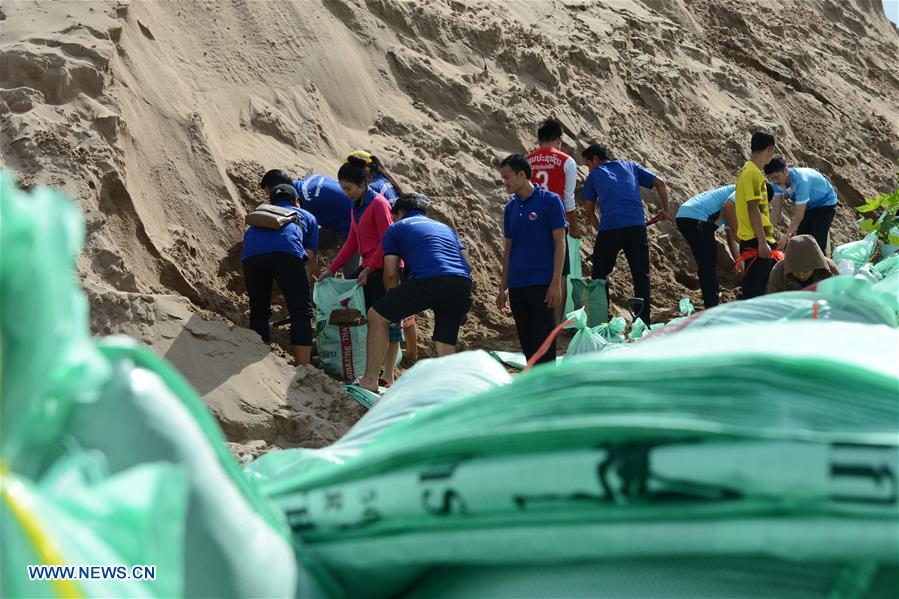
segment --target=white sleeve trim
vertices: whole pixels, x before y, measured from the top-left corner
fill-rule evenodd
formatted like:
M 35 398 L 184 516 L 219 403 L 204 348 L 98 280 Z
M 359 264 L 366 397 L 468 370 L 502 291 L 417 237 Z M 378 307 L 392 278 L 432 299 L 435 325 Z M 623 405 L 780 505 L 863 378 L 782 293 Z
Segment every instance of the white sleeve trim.
M 563 165 L 565 176 L 565 184 L 563 201 L 565 211 L 568 212 L 574 211 L 576 207 L 574 195 L 577 177 L 577 166 L 575 161 L 570 155 Z

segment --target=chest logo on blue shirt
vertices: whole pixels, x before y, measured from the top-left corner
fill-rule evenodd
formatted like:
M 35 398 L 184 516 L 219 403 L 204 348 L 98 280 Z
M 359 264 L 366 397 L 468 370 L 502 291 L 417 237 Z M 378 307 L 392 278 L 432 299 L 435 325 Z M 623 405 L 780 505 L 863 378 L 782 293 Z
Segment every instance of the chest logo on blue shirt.
M 538 217 L 536 212 L 530 212 L 530 213 L 528 217 L 530 221 L 536 221 Z

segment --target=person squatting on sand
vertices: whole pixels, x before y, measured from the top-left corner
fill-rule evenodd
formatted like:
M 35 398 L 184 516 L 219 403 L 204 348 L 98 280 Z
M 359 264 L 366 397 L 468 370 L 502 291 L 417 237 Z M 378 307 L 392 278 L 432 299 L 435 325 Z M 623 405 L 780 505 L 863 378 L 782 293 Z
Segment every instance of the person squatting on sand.
M 470 309 L 472 284 L 470 263 L 467 251 L 452 228 L 427 217 L 426 212 L 429 198 L 421 194 L 403 194 L 394 204 L 393 212 L 398 220 L 387 229 L 382 242 L 384 254 L 384 277 L 387 293 L 368 310 L 367 369 L 358 383 L 365 389 L 377 391 L 381 365 L 386 363 L 384 357 L 387 351 L 389 324 L 426 310 L 434 311 L 435 324 L 433 336 L 438 357 L 454 353 L 460 327 Z M 410 276 L 399 285 L 400 260 L 406 264 Z

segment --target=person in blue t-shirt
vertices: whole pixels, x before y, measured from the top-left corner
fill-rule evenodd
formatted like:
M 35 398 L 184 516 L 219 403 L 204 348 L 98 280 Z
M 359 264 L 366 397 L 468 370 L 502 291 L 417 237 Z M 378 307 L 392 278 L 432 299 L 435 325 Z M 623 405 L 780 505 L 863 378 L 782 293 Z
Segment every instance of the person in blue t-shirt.
M 667 189 L 664 181 L 655 174 L 635 162 L 614 159 L 607 148 L 598 144 L 592 144 L 581 153 L 590 171 L 582 191 L 582 197 L 589 205 L 587 212 L 591 223 L 599 229 L 594 247 L 592 263 L 592 279 L 607 279 L 606 289 L 608 294 L 608 276 L 613 271 L 618 254 L 623 249 L 632 274 L 635 297 L 643 299 L 643 309 L 638 316 L 647 324 L 651 323 L 650 270 L 649 248 L 643 203 L 639 187 L 656 190 L 663 208 L 659 213 L 660 219 L 666 219 L 669 208 Z
M 437 356 L 454 354 L 460 328 L 471 306 L 471 270 L 468 253 L 453 228 L 427 217 L 426 212 L 429 198 L 422 194 L 411 193 L 400 196 L 394 204 L 393 213 L 396 220 L 387 230 L 382 241 L 384 252 L 384 274 L 389 291 L 375 303 L 368 313 L 368 328 L 366 372 L 359 382 L 362 387 L 373 391 L 377 389 L 379 372 L 387 351 L 389 322 L 399 322 L 426 309 L 434 312 L 434 338 Z M 399 266 L 401 259 L 405 263 L 409 277 L 399 285 Z
M 497 308 L 504 312 L 506 305 L 506 291 L 523 353 L 528 360 L 534 355 L 555 327 L 555 307 L 560 303 L 562 295 L 561 284 L 566 248 L 565 232 L 567 224 L 561 196 L 533 185 L 531 166 L 525 157 L 519 154 L 507 156 L 500 164 L 500 174 L 507 192 L 513 195 L 504 210 L 504 249 L 501 282 L 496 301 Z M 556 348 L 554 340 L 538 362 L 555 362 Z
M 815 238 L 821 250 L 825 252 L 830 228 L 835 215 L 838 195 L 829 180 L 820 172 L 811 168 L 788 166 L 783 156 L 776 156 L 764 167 L 764 173 L 774 187 L 775 195 L 772 207 L 772 225 L 777 227 L 780 220 L 783 198 L 792 200 L 796 208 L 786 233 L 779 241 L 778 248 L 783 249 L 790 238 L 798 234 L 808 234 Z
M 375 190 L 375 192 L 384 196 L 392 206 L 403 192 L 399 184 L 386 168 L 378 157 L 373 155 L 367 151 L 362 150 L 358 150 L 353 152 L 347 157 L 346 161 L 351 164 L 355 164 L 364 168 L 369 178 L 369 186 Z
M 316 217 L 317 224 L 329 233 L 336 236 L 338 250 L 345 242 L 349 231 L 352 202 L 342 190 L 337 180 L 323 175 L 311 174 L 299 179 L 294 179 L 283 171 L 278 169 L 266 171 L 259 185 L 268 194 L 275 185 L 284 184 L 292 185 L 296 190 L 304 210 Z M 358 268 L 360 257 L 358 253 L 347 262 L 344 268 L 344 275 L 350 277 Z M 329 242 L 323 238 L 322 243 L 328 248 Z M 317 268 L 310 268 L 308 272 L 317 272 Z M 317 258 L 314 265 L 310 259 L 310 266 L 317 266 Z
M 697 264 L 698 275 L 705 309 L 719 304 L 719 290 L 717 274 L 717 244 L 715 233 L 719 227 L 724 226 L 730 253 L 736 264 L 741 264 L 738 260 L 740 255 L 738 242 L 736 236 L 737 224 L 735 204 L 735 185 L 728 185 L 707 191 L 692 197 L 682 204 L 675 217 L 676 225 L 688 242 Z
M 318 225 L 312 215 L 301 209 L 295 189 L 288 183 L 273 186 L 269 196 L 272 204 L 292 209 L 299 214 L 299 221 L 290 223 L 277 230 L 249 226 L 245 233 L 241 258 L 250 306 L 250 327 L 257 332 L 265 343 L 271 343 L 270 325 L 272 282 L 277 281 L 284 297 L 291 320 L 290 336 L 296 361 L 300 365 L 309 364 L 312 340 L 310 289 L 306 263 L 316 249 Z

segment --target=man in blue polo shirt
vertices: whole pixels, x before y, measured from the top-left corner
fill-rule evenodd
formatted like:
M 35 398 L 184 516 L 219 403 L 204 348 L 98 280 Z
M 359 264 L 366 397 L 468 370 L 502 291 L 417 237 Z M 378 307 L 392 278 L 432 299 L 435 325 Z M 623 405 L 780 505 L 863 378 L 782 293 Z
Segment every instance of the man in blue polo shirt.
M 316 249 L 318 226 L 313 216 L 300 208 L 297 193 L 290 184 L 279 184 L 270 189 L 271 204 L 292 209 L 300 215 L 300 221 L 288 224 L 277 230 L 249 226 L 245 233 L 241 258 L 250 306 L 250 327 L 257 332 L 265 343 L 271 343 L 270 327 L 272 282 L 277 281 L 284 297 L 291 320 L 290 336 L 296 361 L 300 365 L 309 364 L 312 338 L 310 290 L 306 264 Z
M 375 391 L 378 386 L 379 371 L 388 347 L 388 325 L 428 309 L 433 310 L 435 319 L 433 336 L 438 357 L 455 353 L 459 329 L 471 306 L 471 270 L 467 251 L 452 228 L 427 217 L 426 212 L 430 199 L 426 195 L 413 193 L 400 196 L 394 204 L 393 213 L 396 220 L 387 230 L 382 241 L 384 252 L 384 275 L 389 290 L 368 312 L 368 330 L 366 364 L 366 372 L 359 382 L 362 387 Z M 402 260 L 409 272 L 409 278 L 398 286 L 399 265 Z
M 835 215 L 837 200 L 836 192 L 828 179 L 816 169 L 800 167 L 789 167 L 782 156 L 776 156 L 764 167 L 764 172 L 773 185 L 775 194 L 772 210 L 772 224 L 776 227 L 780 221 L 783 197 L 792 200 L 796 208 L 786 234 L 779 241 L 778 248 L 784 248 L 789 239 L 796 235 L 808 234 L 814 237 L 822 251 L 826 252 L 826 246 L 830 228 Z
M 592 279 L 607 279 L 614 268 L 618 254 L 623 248 L 633 279 L 634 295 L 644 300 L 642 312 L 637 315 L 649 325 L 651 314 L 650 281 L 649 273 L 650 265 L 649 250 L 644 209 L 639 188 L 655 189 L 662 203 L 661 218 L 665 219 L 669 210 L 667 187 L 660 177 L 635 162 L 623 160 L 615 160 L 607 148 L 596 143 L 587 147 L 582 154 L 590 170 L 582 191 L 582 198 L 590 204 L 587 211 L 591 223 L 599 228 L 592 258 Z M 595 214 L 598 201 L 599 217 Z
M 736 235 L 737 225 L 735 203 L 735 185 L 728 185 L 707 191 L 692 197 L 682 204 L 676 214 L 675 221 L 678 228 L 688 242 L 696 262 L 699 281 L 705 308 L 710 308 L 719 304 L 719 290 L 717 274 L 717 250 L 716 231 L 721 225 L 725 227 L 727 243 L 733 260 L 737 265 L 740 253 Z
M 496 305 L 502 311 L 506 310 L 506 289 L 522 350 L 528 360 L 534 355 L 555 327 L 555 307 L 560 303 L 562 295 L 561 281 L 565 256 L 565 229 L 567 225 L 562 199 L 556 194 L 533 185 L 531 166 L 525 157 L 519 154 L 507 156 L 500 164 L 500 174 L 507 192 L 513 196 L 504 208 L 504 235 L 505 239 L 502 274 Z M 556 349 L 554 340 L 548 350 L 537 362 L 555 362 Z

